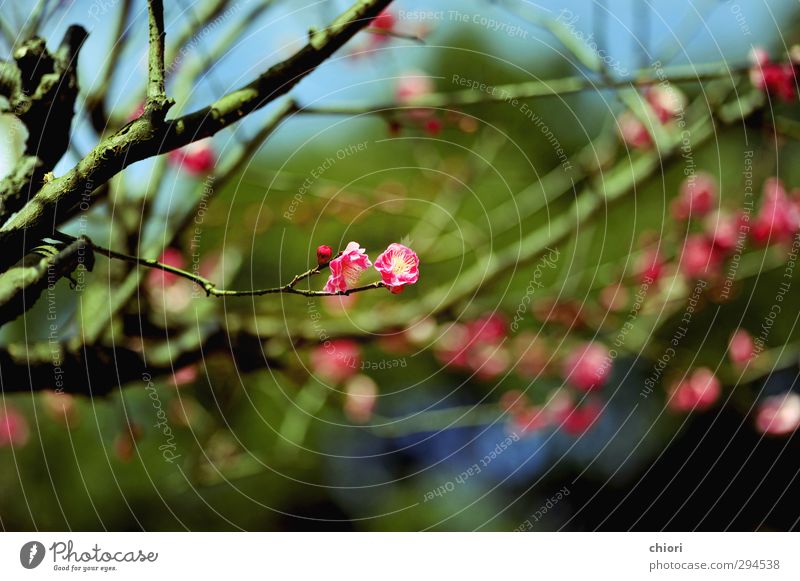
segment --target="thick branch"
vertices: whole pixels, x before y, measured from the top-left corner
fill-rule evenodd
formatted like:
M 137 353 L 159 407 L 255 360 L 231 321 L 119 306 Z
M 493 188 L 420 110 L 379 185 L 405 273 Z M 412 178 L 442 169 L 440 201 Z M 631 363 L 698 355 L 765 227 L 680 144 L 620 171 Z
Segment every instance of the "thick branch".
M 81 202 L 91 203 L 91 192 L 130 164 L 183 146 L 214 134 L 250 113 L 283 95 L 334 53 L 389 4 L 392 0 L 359 0 L 324 30 L 311 32 L 308 44 L 291 58 L 272 67 L 252 83 L 223 97 L 209 107 L 169 122 L 163 127 L 156 128 L 146 119 L 135 120 L 99 144 L 74 168 L 61 177 L 45 185 L 23 209 L 0 229 L 0 242 L 5 250 L 0 260 L 0 268 L 8 267 L 30 241 L 52 235 L 55 226 L 72 216 Z
M 35 344 L 12 345 L 0 349 L 0 374 L 2 378 L 1 394 L 55 390 L 71 394 L 93 396 L 104 396 L 127 384 L 144 386 L 147 380 L 170 377 L 175 370 L 205 361 L 217 352 L 233 360 L 239 369 L 245 372 L 260 368 L 275 368 L 280 365 L 265 355 L 261 337 L 246 330 L 231 330 L 224 328 L 216 328 L 192 338 L 184 343 L 182 336 L 171 339 L 172 347 L 166 348 L 158 344 L 139 350 L 117 344 L 112 346 L 96 345 L 89 348 L 46 342 Z M 175 343 L 180 345 L 176 353 Z

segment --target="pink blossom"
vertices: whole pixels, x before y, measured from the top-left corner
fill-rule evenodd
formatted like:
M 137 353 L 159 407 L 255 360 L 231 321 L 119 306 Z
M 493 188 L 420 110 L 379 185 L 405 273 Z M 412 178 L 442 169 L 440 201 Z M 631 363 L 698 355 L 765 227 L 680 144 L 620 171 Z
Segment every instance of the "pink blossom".
M 178 150 L 173 151 L 169 154 L 169 158 L 172 163 L 180 167 L 192 175 L 202 175 L 208 173 L 213 169 L 216 160 L 214 151 L 210 144 L 209 140 L 202 140 L 190 144 Z
M 759 405 L 756 415 L 755 424 L 759 432 L 770 435 L 786 435 L 792 433 L 800 427 L 800 395 L 793 392 L 782 394 L 765 398 Z
M 701 278 L 714 275 L 721 265 L 724 258 L 722 254 L 712 243 L 709 239 L 702 235 L 697 234 L 688 236 L 685 242 L 682 251 L 679 265 L 682 272 L 689 278 Z
M 396 23 L 396 17 L 389 9 L 385 9 L 374 18 L 371 23 L 371 28 L 386 33 L 390 32 L 393 30 Z M 381 34 L 374 35 L 382 39 L 387 37 Z
M 716 179 L 708 173 L 700 172 L 685 179 L 680 186 L 679 196 L 674 200 L 671 208 L 673 216 L 677 219 L 683 220 L 706 215 L 715 208 L 718 195 L 718 187 Z
M 588 391 L 601 388 L 607 380 L 611 370 L 611 362 L 608 350 L 602 345 L 598 343 L 587 343 L 575 348 L 565 359 L 563 365 L 563 373 L 566 381 L 581 390 Z
M 510 367 L 510 357 L 507 350 L 497 344 L 477 343 L 471 347 L 468 359 L 468 367 L 473 370 L 478 378 L 484 380 L 490 380 L 504 373 Z
M 372 418 L 377 402 L 378 389 L 376 384 L 370 377 L 363 375 L 356 375 L 349 380 L 345 387 L 345 400 L 343 408 L 345 414 L 352 422 L 362 424 L 367 422 Z
M 425 121 L 424 127 L 425 133 L 431 136 L 437 136 L 442 131 L 443 125 L 442 121 L 436 117 L 432 117 Z
M 656 85 L 649 88 L 646 92 L 646 98 L 651 107 L 662 124 L 664 124 L 680 114 L 686 104 L 686 97 L 677 87 Z
M 198 370 L 196 365 L 192 364 L 192 365 L 185 366 L 177 370 L 173 373 L 171 382 L 174 386 L 178 387 L 195 382 L 198 376 Z
M 471 337 L 467 325 L 455 323 L 448 327 L 436 341 L 434 351 L 437 358 L 444 366 L 453 366 L 459 368 L 465 368 L 467 364 L 468 348 L 471 343 Z
M 317 257 L 317 261 L 318 265 L 324 265 L 331 261 L 332 254 L 332 250 L 330 246 L 324 245 L 320 245 L 316 251 Z
M 311 352 L 310 363 L 312 370 L 324 380 L 333 383 L 339 383 L 357 373 L 361 363 L 361 354 L 357 343 L 348 339 L 335 339 L 318 346 Z
M 587 400 L 582 405 L 569 408 L 565 411 L 559 426 L 567 433 L 574 436 L 581 435 L 591 428 L 599 418 L 602 412 L 602 406 L 599 402 L 592 400 Z
M 508 324 L 506 319 L 501 313 L 493 312 L 481 316 L 468 324 L 469 334 L 472 338 L 472 341 L 476 341 L 484 343 L 498 343 L 508 335 Z
M 661 278 L 663 274 L 665 262 L 657 249 L 645 249 L 638 262 L 637 270 L 641 283 L 656 284 Z
M 331 273 L 323 291 L 330 293 L 341 292 L 356 287 L 362 272 L 372 266 L 364 249 L 359 247 L 358 242 L 350 242 L 342 253 L 331 261 L 329 265 Z
M 745 329 L 738 329 L 731 337 L 729 343 L 728 354 L 732 362 L 737 365 L 742 365 L 748 362 L 754 355 L 754 343 L 750 334 Z
M 0 411 L 0 447 L 22 447 L 28 442 L 29 434 L 28 423 L 24 416 L 12 407 L 8 406 L 2 411 Z
M 768 178 L 764 183 L 762 205 L 751 230 L 751 236 L 754 242 L 761 244 L 772 242 L 789 242 L 800 228 L 800 210 L 788 196 L 782 181 L 777 178 Z
M 181 277 L 172 273 L 158 269 L 153 269 L 149 271 L 147 278 L 147 286 L 154 290 L 159 290 L 171 286 L 180 280 Z M 181 269 L 185 268 L 185 260 L 180 250 L 173 247 L 169 247 L 164 250 L 158 261 L 169 266 Z
M 354 294 L 352 295 L 345 295 L 325 296 L 321 299 L 323 307 L 329 314 L 336 316 L 342 316 L 351 311 L 356 305 L 359 299 L 359 294 Z
M 416 283 L 419 277 L 419 258 L 413 250 L 401 244 L 393 243 L 375 260 L 375 267 L 381 276 L 383 282 L 391 292 L 396 294 L 401 292 L 405 286 Z
M 465 324 L 456 323 L 449 327 L 436 343 L 435 354 L 443 364 L 474 371 L 480 379 L 490 379 L 506 371 L 512 362 L 507 350 L 500 345 L 507 334 L 507 320 L 499 313 L 489 313 Z
M 617 119 L 619 133 L 621 138 L 626 144 L 635 149 L 649 149 L 653 144 L 652 139 L 646 126 L 631 112 L 625 111 Z
M 733 251 L 739 241 L 740 231 L 742 231 L 743 219 L 742 215 L 738 214 L 731 214 L 721 211 L 708 215 L 705 221 L 705 229 L 708 237 L 714 247 L 722 252 L 727 253 Z
M 404 74 L 398 79 L 395 92 L 396 99 L 399 103 L 404 105 L 412 102 L 433 92 L 434 88 L 432 79 L 424 73 L 415 71 L 411 71 Z
M 796 96 L 796 83 L 793 63 L 772 63 L 768 54 L 763 48 L 757 47 L 750 52 L 750 59 L 752 63 L 750 71 L 750 79 L 754 87 L 760 90 L 776 95 L 781 99 L 787 102 L 793 101 Z
M 684 380 L 673 386 L 668 404 L 673 410 L 684 412 L 696 410 L 704 410 L 712 406 L 718 399 L 721 393 L 721 383 L 709 368 L 697 368 L 688 379 Z

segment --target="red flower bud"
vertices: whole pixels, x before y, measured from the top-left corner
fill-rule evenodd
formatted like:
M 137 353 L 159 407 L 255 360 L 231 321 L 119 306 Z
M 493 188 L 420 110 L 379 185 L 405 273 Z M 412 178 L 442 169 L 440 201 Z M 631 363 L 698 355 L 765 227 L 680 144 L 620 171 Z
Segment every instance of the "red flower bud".
M 332 250 L 330 246 L 322 245 L 317 248 L 317 260 L 319 265 L 324 265 L 329 263 L 331 259 L 332 255 Z

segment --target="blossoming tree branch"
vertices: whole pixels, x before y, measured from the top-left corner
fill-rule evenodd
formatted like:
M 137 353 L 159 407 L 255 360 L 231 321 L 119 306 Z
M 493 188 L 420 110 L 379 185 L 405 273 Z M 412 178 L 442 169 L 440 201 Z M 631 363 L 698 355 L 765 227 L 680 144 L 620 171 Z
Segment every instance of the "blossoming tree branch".
M 80 26 L 70 27 L 54 51 L 36 33 L 37 18 L 17 35 L 1 26 L 13 58 L 0 64 L 3 113 L 14 118 L 26 138 L 18 161 L 0 184 L 0 325 L 36 315 L 58 279 L 67 279 L 80 289 L 87 270 L 109 278 L 82 291 L 79 323 L 50 340 L 11 342 L 0 349 L 3 392 L 52 391 L 99 396 L 142 378 L 196 377 L 198 364 L 215 351 L 227 354 L 240 369 L 289 367 L 285 353 L 299 347 L 311 350 L 308 360 L 316 375 L 346 391 L 344 408 L 354 421 L 368 422 L 375 413 L 377 385 L 353 371 L 369 335 L 398 334 L 403 344 L 431 350 L 445 370 L 489 385 L 513 374 L 533 385 L 556 378 L 559 385 L 542 396 L 522 389 L 505 390 L 490 402 L 455 417 L 420 414 L 421 430 L 474 422 L 500 412 L 523 433 L 557 425 L 577 436 L 587 431 L 604 412 L 602 395 L 622 357 L 643 355 L 657 362 L 642 391 L 661 387 L 674 413 L 708 410 L 722 399 L 727 385 L 754 380 L 791 363 L 780 346 L 770 348 L 770 333 L 741 323 L 727 332 L 723 364 L 699 363 L 672 347 L 667 322 L 698 304 L 723 304 L 765 271 L 780 273 L 795 263 L 800 225 L 800 197 L 781 176 L 765 176 L 748 206 L 723 189 L 718 171 L 693 165 L 692 152 L 713 143 L 720 132 L 757 127 L 781 140 L 798 140 L 800 131 L 788 112 L 797 103 L 798 48 L 776 56 L 756 46 L 747 61 L 670 66 L 663 62 L 617 77 L 597 51 L 559 19 L 536 17 L 529 24 L 549 31 L 577 66 L 575 75 L 494 85 L 456 73 L 450 80 L 451 90 L 437 90 L 437 80 L 423 71 L 407 71 L 396 79 L 392 99 L 382 102 L 302 102 L 294 89 L 327 61 L 361 62 L 394 42 L 424 44 L 426 31 L 400 21 L 387 0 L 359 0 L 322 29 L 311 28 L 302 47 L 234 91 L 215 90 L 212 104 L 186 112 L 197 85 L 272 2 L 254 0 L 203 58 L 181 60 L 192 38 L 230 5 L 216 0 L 207 11 L 194 15 L 170 43 L 162 0 L 147 1 L 147 78 L 123 114 L 111 105 L 110 84 L 127 44 L 133 42 L 128 25 L 138 6 L 129 0 L 119 2 L 113 45 L 96 84 L 79 87 L 77 65 L 87 34 Z M 470 110 L 511 107 L 545 134 L 551 130 L 533 109 L 537 100 L 559 100 L 584 91 L 610 96 L 608 125 L 574 153 L 557 146 L 559 163 L 544 174 L 532 170 L 529 186 L 513 191 L 509 200 L 486 210 L 493 234 L 460 218 L 462 191 L 481 178 L 477 170 L 459 185 L 441 184 L 430 200 L 478 242 L 457 274 L 437 279 L 434 265 L 467 253 L 447 242 L 442 219 L 423 212 L 409 237 L 390 237 L 368 252 L 359 242 L 310 244 L 306 263 L 271 287 L 234 288 L 224 284 L 224 267 L 205 256 L 189 265 L 178 244 L 199 212 L 206 212 L 217 192 L 240 177 L 257 152 L 278 130 L 304 116 L 378 119 L 390 138 L 419 137 L 435 142 L 447 132 L 478 137 L 481 121 Z M 627 257 L 597 266 L 587 302 L 563 296 L 539 281 L 540 272 L 563 268 L 556 257 L 613 205 L 629 200 L 681 164 L 686 178 L 670 197 L 668 224 L 632 243 Z M 346 320 L 333 317 L 320 332 L 315 315 L 284 329 L 276 317 L 211 311 L 222 302 L 209 300 L 206 325 L 183 321 L 176 328 L 133 322 L 130 306 L 142 295 L 165 316 L 186 307 L 187 292 L 181 281 L 194 286 L 204 300 L 299 294 L 313 301 L 334 298 L 344 306 L 366 291 L 382 300 L 381 309 L 351 309 Z M 787 434 L 800 424 L 800 398 L 788 392 L 760 401 L 755 422 L 764 433 Z M 155 198 L 171 167 L 190 179 L 200 200 L 169 215 L 155 237 L 144 231 L 162 217 Z M 234 152 L 220 157 L 210 138 L 236 125 L 253 123 L 254 131 L 238 139 Z M 139 199 L 127 192 L 123 178 L 143 160 L 151 160 L 148 192 Z M 496 306 L 485 297 L 532 268 L 538 269 L 521 301 L 505 292 Z M 73 226 L 107 218 L 124 233 L 100 244 Z M 90 126 L 98 140 L 85 154 L 71 137 L 79 120 Z M 477 137 L 471 147 L 489 166 L 503 145 Z M 296 192 L 305 182 L 289 172 L 277 172 L 273 180 Z M 412 301 L 395 296 L 420 280 L 420 261 L 425 277 Z M 519 230 L 517 243 L 495 246 L 496 237 Z M 77 162 L 58 176 L 53 170 L 68 155 Z M 569 283 L 585 279 L 588 270 L 568 274 Z M 22 420 L 6 413 L 7 425 Z

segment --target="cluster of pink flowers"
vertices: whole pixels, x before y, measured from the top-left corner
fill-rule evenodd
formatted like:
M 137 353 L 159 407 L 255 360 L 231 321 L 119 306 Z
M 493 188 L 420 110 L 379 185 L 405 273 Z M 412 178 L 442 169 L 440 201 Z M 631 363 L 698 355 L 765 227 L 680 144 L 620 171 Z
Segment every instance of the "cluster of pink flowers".
M 663 126 L 667 126 L 680 116 L 686 103 L 686 99 L 683 93 L 675 87 L 660 84 L 648 87 L 644 94 L 646 102 L 658 122 Z M 618 128 L 621 139 L 629 146 L 635 149 L 649 149 L 653 144 L 651 134 L 644 122 L 631 111 L 624 111 L 617 119 Z
M 709 408 L 718 400 L 721 393 L 721 382 L 710 369 L 702 367 L 695 370 L 685 379 L 673 385 L 669 390 L 670 394 L 668 402 L 669 407 L 676 411 L 682 412 L 701 411 Z
M 680 268 L 685 275 L 691 278 L 713 278 L 727 258 L 748 239 L 754 244 L 760 246 L 772 243 L 789 243 L 800 229 L 800 195 L 794 194 L 790 197 L 781 181 L 776 178 L 765 179 L 760 210 L 754 219 L 744 212 L 731 212 L 717 208 L 718 188 L 716 181 L 708 174 L 699 173 L 686 179 L 681 187 L 680 193 L 672 205 L 673 216 L 678 219 L 703 219 L 703 232 L 689 235 L 684 242 L 680 260 Z
M 553 426 L 562 430 L 566 433 L 575 436 L 580 436 L 593 426 L 602 414 L 603 406 L 596 398 L 585 398 L 581 401 L 577 401 L 565 390 L 556 390 L 543 405 L 536 405 L 531 403 L 525 394 L 518 390 L 510 390 L 503 394 L 500 401 L 501 407 L 510 414 L 512 428 L 524 434 L 533 432 Z
M 592 342 L 583 344 L 572 350 L 570 354 L 563 361 L 563 374 L 567 382 L 583 391 L 591 391 L 601 388 L 606 382 L 611 370 L 611 360 L 608 349 L 599 343 Z
M 777 178 L 773 177 L 764 181 L 762 204 L 751 230 L 751 238 L 757 244 L 762 245 L 770 243 L 789 243 L 800 229 L 800 193 L 794 192 L 789 196 L 782 181 Z
M 750 79 L 754 87 L 760 90 L 776 96 L 782 100 L 788 102 L 794 101 L 797 96 L 797 73 L 798 47 L 793 47 L 789 53 L 790 58 L 788 62 L 780 63 L 772 62 L 767 51 L 762 48 L 756 47 L 750 52 L 750 58 L 752 65 L 750 71 Z
M 373 18 L 367 30 L 367 41 L 361 44 L 351 52 L 351 57 L 356 58 L 366 57 L 384 46 L 392 40 L 392 36 L 400 36 L 406 38 L 416 38 L 421 40 L 430 32 L 428 23 L 422 22 L 405 22 L 402 27 L 398 25 L 399 20 L 396 13 L 387 8 Z
M 431 136 L 436 136 L 447 126 L 452 126 L 465 133 L 472 133 L 478 129 L 478 122 L 474 117 L 455 111 L 438 112 L 433 109 L 421 107 L 413 107 L 416 101 L 434 92 L 434 83 L 430 76 L 420 71 L 408 71 L 400 76 L 397 81 L 395 91 L 395 99 L 398 104 L 406 108 L 400 110 L 396 116 L 391 120 L 389 128 L 391 134 L 396 135 L 400 133 L 403 128 L 416 128 Z
M 510 354 L 504 343 L 508 333 L 508 323 L 503 315 L 496 313 L 489 313 L 466 323 L 454 323 L 447 328 L 435 345 L 435 354 L 444 365 L 473 372 L 481 379 L 489 380 L 498 376 L 507 371 L 511 362 Z
M 397 294 L 403 291 L 405 287 L 417 283 L 419 276 L 419 258 L 413 250 L 399 243 L 394 243 L 389 245 L 385 251 L 379 255 L 375 262 L 374 267 L 380 275 L 383 283 L 392 293 Z M 330 269 L 331 273 L 324 287 L 324 292 L 335 293 L 342 293 L 357 287 L 361 276 L 363 272 L 373 266 L 364 248 L 361 248 L 357 242 L 350 242 L 342 252 L 327 263 Z M 317 249 L 318 264 L 324 265 L 323 260 L 331 255 L 330 248 L 326 246 L 322 246 Z

